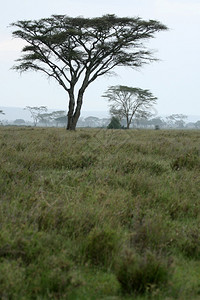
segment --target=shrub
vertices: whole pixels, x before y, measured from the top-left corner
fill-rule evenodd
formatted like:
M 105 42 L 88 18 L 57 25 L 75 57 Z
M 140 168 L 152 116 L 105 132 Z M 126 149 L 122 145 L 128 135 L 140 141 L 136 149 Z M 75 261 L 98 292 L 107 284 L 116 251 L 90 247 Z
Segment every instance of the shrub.
M 48 290 L 49 298 L 51 299 L 60 298 L 59 295 L 64 295 L 66 292 L 72 280 L 76 280 L 75 278 L 72 278 L 71 266 L 71 262 L 67 260 L 64 256 L 57 254 L 57 256 L 53 255 L 42 259 L 38 265 L 30 264 L 27 269 L 29 274 L 31 275 L 29 282 L 29 286 L 28 288 L 35 300 L 35 296 L 41 295 L 42 296 L 46 295 Z M 82 283 L 77 280 L 77 284 L 81 284 Z M 34 276 L 35 273 L 38 276 Z
M 200 256 L 200 244 L 199 242 L 200 238 L 200 234 L 198 228 L 194 228 L 189 230 L 185 234 L 185 236 L 181 236 L 183 237 L 179 240 L 179 248 L 183 254 L 191 259 L 195 259 L 199 260 Z
M 104 229 L 94 228 L 89 234 L 86 241 L 85 251 L 85 255 L 88 260 L 92 263 L 96 265 L 103 265 L 107 266 L 111 264 L 112 264 L 113 259 L 118 247 L 118 237 L 116 231 L 114 231 L 110 229 Z
M 117 278 L 121 285 L 122 290 L 126 293 L 136 292 L 137 293 L 143 293 L 148 290 L 152 287 L 158 286 L 167 282 L 169 275 L 168 267 L 166 263 L 158 256 L 148 251 L 144 256 L 140 256 L 129 250 L 128 250 L 121 259 L 116 269 L 116 274 Z
M 141 219 L 137 219 L 137 216 L 135 221 L 133 218 L 133 226 L 132 230 L 133 230 L 132 234 L 130 236 L 130 246 L 137 250 L 141 252 L 145 251 L 145 249 L 150 249 L 154 251 L 160 252 L 161 250 L 164 251 L 168 248 L 173 237 L 172 233 L 169 229 L 171 224 L 168 221 L 164 216 L 158 214 L 154 214 L 154 216 L 148 216 L 144 217 Z
M 119 119 L 115 117 L 112 117 L 111 121 L 107 127 L 107 129 L 121 129 L 121 125 Z

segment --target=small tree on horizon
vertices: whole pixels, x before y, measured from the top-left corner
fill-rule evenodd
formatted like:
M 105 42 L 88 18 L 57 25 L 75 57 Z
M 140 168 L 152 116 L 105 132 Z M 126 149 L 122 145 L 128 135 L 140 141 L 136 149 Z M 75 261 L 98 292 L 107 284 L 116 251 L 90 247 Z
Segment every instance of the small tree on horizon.
M 132 67 L 133 69 L 137 69 L 147 63 L 157 60 L 152 56 L 153 52 L 145 48 L 144 43 L 151 38 L 153 38 L 156 32 L 167 30 L 166 26 L 155 20 L 145 21 L 138 17 L 134 18 L 128 17 L 118 17 L 114 15 L 105 15 L 101 17 L 91 18 L 77 17 L 73 18 L 65 15 L 54 15 L 49 18 L 45 18 L 38 20 L 18 21 L 10 25 L 17 27 L 13 34 L 14 37 L 23 39 L 26 43 L 25 47 L 22 50 L 22 57 L 17 60 L 17 64 L 12 68 L 22 73 L 29 70 L 44 72 L 50 78 L 54 78 L 67 93 L 69 100 L 67 130 L 75 130 L 81 111 L 84 94 L 89 85 L 102 75 L 108 74 L 112 74 L 113 69 L 118 66 Z
M 52 114 L 50 113 L 42 113 L 38 114 L 38 122 L 41 124 L 45 124 L 46 127 L 49 126 L 52 119 Z
M 24 119 L 15 119 L 13 123 L 13 124 L 18 125 L 24 125 L 26 123 Z
M 184 128 L 185 124 L 185 120 L 188 118 L 187 115 L 181 114 L 173 114 L 171 115 L 167 117 L 166 117 L 168 124 L 170 127 L 179 128 Z
M 60 124 L 61 125 L 64 127 L 67 125 L 67 116 L 66 115 L 59 117 L 53 120 L 55 121 L 57 126 Z
M 89 116 L 84 119 L 86 126 L 91 127 L 98 127 L 100 119 L 97 117 L 93 116 Z
M 156 102 L 157 98 L 153 96 L 153 95 L 149 90 L 145 90 L 138 88 L 129 87 L 125 86 L 118 85 L 109 87 L 107 91 L 104 93 L 103 97 L 107 98 L 110 103 L 110 111 L 111 115 L 119 118 L 120 120 L 125 117 L 126 123 L 126 128 L 129 129 L 134 116 L 139 115 L 137 116 L 143 117 L 149 114 L 149 111 Z
M 198 121 L 194 123 L 194 125 L 196 129 L 200 129 L 200 120 L 198 120 Z
M 6 115 L 5 114 L 3 111 L 4 110 L 0 110 L 0 114 Z M 0 120 L 0 125 L 2 125 L 2 122 Z
M 56 123 L 57 126 L 58 124 L 57 119 L 61 118 L 62 117 L 66 117 L 66 112 L 62 110 L 58 110 L 60 111 L 55 111 L 47 113 L 43 113 L 38 115 L 39 121 L 40 122 L 46 125 L 47 126 L 51 124 Z
M 108 124 L 107 129 L 121 129 L 122 127 L 119 119 L 118 118 L 113 116 L 111 119 L 110 123 Z
M 47 113 L 47 107 L 45 106 L 36 107 L 26 106 L 24 109 L 29 111 L 31 114 L 31 116 L 33 120 L 33 121 L 35 128 L 40 118 L 40 115 L 45 113 L 46 111 Z

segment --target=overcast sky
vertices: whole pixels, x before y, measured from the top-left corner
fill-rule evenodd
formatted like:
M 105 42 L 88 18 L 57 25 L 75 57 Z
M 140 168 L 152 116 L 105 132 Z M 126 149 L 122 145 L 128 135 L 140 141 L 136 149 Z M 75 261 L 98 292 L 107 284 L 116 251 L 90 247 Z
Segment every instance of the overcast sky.
M 10 69 L 14 63 L 15 59 L 19 58 L 21 49 L 23 45 L 23 41 L 17 39 L 13 39 L 11 33 L 14 28 L 8 27 L 9 24 L 18 20 L 37 19 L 49 16 L 53 14 L 66 14 L 73 17 L 78 16 L 90 17 L 101 16 L 104 14 L 115 14 L 118 16 L 128 16 L 132 17 L 139 16 L 144 19 L 154 19 L 158 20 L 169 27 L 169 31 L 157 33 L 155 37 L 148 45 L 151 49 L 157 49 L 156 56 L 161 61 L 152 63 L 143 67 L 139 72 L 128 68 L 118 68 L 117 71 L 118 76 L 112 77 L 101 77 L 89 87 L 84 100 L 83 110 L 94 111 L 105 111 L 109 109 L 106 100 L 101 96 L 109 86 L 118 84 L 149 89 L 158 99 L 158 104 L 156 107 L 159 115 L 167 115 L 175 113 L 180 113 L 188 115 L 200 115 L 200 99 L 199 92 L 200 80 L 199 76 L 200 70 L 200 0 L 102 0 L 100 1 L 90 0 L 7 0 L 1 3 L 1 10 L 0 15 L 1 19 L 0 36 L 0 76 L 1 88 L 0 107 L 7 106 L 21 107 L 46 105 L 49 108 L 66 110 L 68 105 L 67 94 L 57 83 L 52 80 L 48 80 L 45 76 L 38 73 L 27 72 L 21 75 Z

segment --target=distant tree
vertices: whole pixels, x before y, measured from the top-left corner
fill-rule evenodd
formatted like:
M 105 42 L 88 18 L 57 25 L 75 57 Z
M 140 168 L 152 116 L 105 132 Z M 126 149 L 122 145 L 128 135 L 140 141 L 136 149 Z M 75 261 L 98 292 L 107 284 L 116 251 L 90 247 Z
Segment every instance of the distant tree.
M 133 126 L 140 127 L 145 128 L 149 126 L 150 118 L 154 115 L 149 111 L 140 111 L 140 110 L 135 113 L 134 118 L 132 121 Z
M 50 113 L 41 113 L 43 114 L 38 114 L 38 122 L 41 124 L 45 124 L 43 125 L 48 126 L 50 123 L 52 119 L 52 114 Z
M 90 116 L 86 118 L 85 119 L 85 125 L 91 127 L 98 127 L 100 120 L 98 117 Z
M 195 129 L 196 127 L 194 122 L 189 122 L 187 123 L 186 123 L 185 127 L 189 129 Z
M 196 121 L 198 122 L 195 122 L 194 126 L 195 124 L 195 128 L 200 129 L 200 120 Z
M 65 115 L 66 116 L 62 116 L 54 119 L 58 127 L 59 124 L 64 127 L 67 125 L 67 116 Z
M 118 118 L 113 116 L 110 123 L 108 124 L 107 129 L 121 129 L 122 127 L 120 122 Z
M 66 120 L 66 112 L 64 111 L 54 111 L 50 113 L 47 113 L 39 114 L 38 118 L 40 123 L 45 124 L 46 126 L 50 126 L 48 125 L 55 123 L 58 125 L 57 119 L 64 117 L 65 117 Z
M 77 127 L 86 127 L 85 122 L 85 121 L 84 117 L 80 117 L 77 124 Z
M 100 120 L 101 122 L 101 126 L 103 127 L 107 127 L 110 122 L 110 118 L 104 118 Z
M 0 114 L 6 114 L 1 110 L 0 110 Z M 2 122 L 0 120 L 0 125 L 2 125 Z
M 51 117 L 52 121 L 56 123 L 56 125 L 57 127 L 59 123 L 67 125 L 67 120 L 66 111 L 62 110 L 58 111 L 54 111 L 51 113 Z
M 179 128 L 184 128 L 185 124 L 185 123 L 184 119 L 185 121 L 188 117 L 186 115 L 180 114 L 173 114 L 171 115 L 166 118 L 168 122 L 168 124 L 170 127 Z
M 46 106 L 34 107 L 26 106 L 26 108 L 25 109 L 29 111 L 31 114 L 31 116 L 33 120 L 34 126 L 36 126 L 40 118 L 40 115 L 43 113 L 47 111 L 47 107 Z
M 52 118 L 51 116 L 52 120 L 54 120 L 61 117 L 65 117 L 66 115 L 66 111 L 62 110 L 58 110 L 60 111 L 53 111 L 51 114 Z
M 24 119 L 16 119 L 13 123 L 13 124 L 18 125 L 24 125 L 26 123 Z
M 121 121 L 122 117 L 126 119 L 126 128 L 129 129 L 131 123 L 133 118 L 136 114 L 144 117 L 148 112 L 152 106 L 156 103 L 157 98 L 153 96 L 149 90 L 143 90 L 143 89 L 124 86 L 116 85 L 118 86 L 112 86 L 107 90 L 103 96 L 107 98 L 110 103 L 110 112 L 112 116 L 118 117 Z
M 55 79 L 64 89 L 68 93 L 69 99 L 67 130 L 75 130 L 77 122 L 80 116 L 84 93 L 89 85 L 99 77 L 105 74 L 110 74 L 113 69 L 118 66 L 128 66 L 134 68 L 138 68 L 145 64 L 154 60 L 151 51 L 144 47 L 144 43 L 149 39 L 154 37 L 155 33 L 163 30 L 167 30 L 167 27 L 159 22 L 154 20 L 145 21 L 138 17 L 134 18 L 126 17 L 118 17 L 114 15 L 107 15 L 97 18 L 69 17 L 65 15 L 54 15 L 51 17 L 37 20 L 18 21 L 10 25 L 17 27 L 17 30 L 13 32 L 13 36 L 25 40 L 26 45 L 22 50 L 23 56 L 16 61 L 19 63 L 12 68 L 21 72 L 30 70 L 43 72 L 49 77 Z
M 0 114 L 4 114 L 2 115 L 6 114 L 1 110 L 0 109 Z M 2 122 L 0 120 L 0 125 L 2 125 Z
M 166 124 L 164 120 L 160 117 L 156 117 L 151 119 L 148 121 L 149 126 L 150 125 L 152 125 L 156 127 L 157 125 L 160 129 L 161 128 L 165 127 Z

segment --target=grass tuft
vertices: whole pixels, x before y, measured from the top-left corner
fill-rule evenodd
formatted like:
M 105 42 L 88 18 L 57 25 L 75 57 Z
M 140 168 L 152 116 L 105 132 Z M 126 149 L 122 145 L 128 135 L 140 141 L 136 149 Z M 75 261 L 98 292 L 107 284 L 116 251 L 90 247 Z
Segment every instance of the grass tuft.
M 142 256 L 135 253 L 127 250 L 124 254 L 120 261 L 116 271 L 116 275 L 121 285 L 123 292 L 128 293 L 134 292 L 139 293 L 144 293 L 152 288 L 159 287 L 164 284 L 166 285 L 170 274 L 169 268 L 166 262 L 157 255 L 156 255 L 151 252 L 147 252 Z

